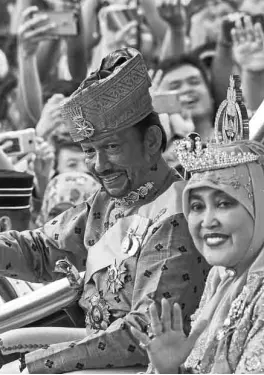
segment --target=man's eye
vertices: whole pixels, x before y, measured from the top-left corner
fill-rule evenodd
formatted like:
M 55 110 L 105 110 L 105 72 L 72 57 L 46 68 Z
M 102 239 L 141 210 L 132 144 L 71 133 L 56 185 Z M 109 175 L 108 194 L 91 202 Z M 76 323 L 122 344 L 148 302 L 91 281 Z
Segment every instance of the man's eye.
M 111 151 L 115 151 L 115 150 L 119 149 L 119 145 L 117 144 L 108 144 L 106 148 Z
M 182 82 L 172 82 L 170 85 L 170 90 L 176 90 L 180 89 L 182 84 L 180 83 Z
M 95 153 L 95 150 L 93 149 L 88 149 L 84 151 L 86 156 L 89 157 L 93 157 Z
M 190 84 L 195 86 L 200 84 L 201 82 L 202 81 L 198 78 L 191 78 L 189 81 Z

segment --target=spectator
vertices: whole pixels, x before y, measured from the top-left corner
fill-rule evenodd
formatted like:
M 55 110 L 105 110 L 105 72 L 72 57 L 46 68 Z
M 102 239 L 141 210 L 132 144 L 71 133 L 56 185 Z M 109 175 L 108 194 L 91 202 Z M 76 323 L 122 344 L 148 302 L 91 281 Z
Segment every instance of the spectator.
M 46 188 L 39 218 L 38 217 L 37 223 L 40 227 L 46 223 L 71 207 L 76 206 L 76 205 L 88 200 L 88 198 L 98 190 L 99 184 L 90 176 L 83 173 L 71 171 L 69 172 L 62 173 L 52 179 Z
M 200 133 L 204 141 L 211 137 L 213 130 L 214 100 L 212 96 L 210 83 L 207 76 L 204 68 L 198 60 L 191 56 L 187 55 L 175 60 L 173 59 L 169 59 L 160 64 L 159 68 L 162 72 L 161 80 L 157 90 L 162 91 L 174 91 L 177 96 L 183 111 L 187 112 L 191 117 L 193 121 L 195 130 Z M 172 133 L 177 136 L 177 122 L 174 123 L 172 115 L 171 120 Z

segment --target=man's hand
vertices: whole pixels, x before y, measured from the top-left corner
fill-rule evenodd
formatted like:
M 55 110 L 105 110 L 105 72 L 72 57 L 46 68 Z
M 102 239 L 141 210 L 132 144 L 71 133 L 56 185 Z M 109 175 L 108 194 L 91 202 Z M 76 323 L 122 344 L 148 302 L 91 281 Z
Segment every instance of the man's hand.
M 112 50 L 125 47 L 131 44 L 132 41 L 133 45 L 135 41 L 137 36 L 137 32 L 138 22 L 134 20 L 128 23 L 119 30 L 114 33 L 113 35 L 113 39 L 109 41 L 108 45 Z
M 250 16 L 245 16 L 243 26 L 241 19 L 238 19 L 235 24 L 235 28 L 231 30 L 232 39 L 233 43 L 233 51 L 235 60 L 240 66 L 244 70 L 253 71 L 255 72 L 264 70 L 264 35 L 261 24 L 257 23 L 253 25 Z
M 154 302 L 150 307 L 151 331 L 148 335 L 140 331 L 134 327 L 131 328 L 132 334 L 140 341 L 140 345 L 147 350 L 150 361 L 158 373 L 178 373 L 179 366 L 183 364 L 190 353 L 196 341 L 205 328 L 207 323 L 203 321 L 196 329 L 192 331 L 188 338 L 186 337 L 183 331 L 182 313 L 180 307 L 176 302 L 172 308 L 171 307 L 169 301 L 165 299 L 162 299 L 162 306 L 161 317 L 159 318 L 157 309 Z
M 46 187 L 49 181 L 54 167 L 55 155 L 53 147 L 43 140 L 41 137 L 36 138 L 37 144 L 35 155 L 33 159 L 33 170 L 36 180 L 36 185 L 39 198 L 43 198 Z
M 186 20 L 186 15 L 183 7 L 181 3 L 181 0 L 156 0 L 156 6 L 159 13 L 160 17 L 164 19 L 170 26 L 175 27 L 181 27 L 185 24 Z
M 44 107 L 42 111 L 40 119 L 36 127 L 36 132 L 38 136 L 46 138 L 49 134 L 61 125 L 62 125 L 63 121 L 61 114 L 60 104 L 64 100 L 64 96 L 61 94 L 54 94 L 47 102 Z
M 18 29 L 18 36 L 19 46 L 23 52 L 27 56 L 31 56 L 36 54 L 39 44 L 42 40 L 53 39 L 58 38 L 50 33 L 56 28 L 55 24 L 50 22 L 48 16 L 44 13 L 40 13 L 37 7 L 33 6 L 26 9 L 22 14 L 20 25 Z

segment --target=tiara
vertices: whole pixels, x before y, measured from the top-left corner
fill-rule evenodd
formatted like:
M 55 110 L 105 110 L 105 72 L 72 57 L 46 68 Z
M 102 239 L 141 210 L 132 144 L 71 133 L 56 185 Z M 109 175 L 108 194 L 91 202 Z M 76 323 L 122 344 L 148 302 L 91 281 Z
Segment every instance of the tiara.
M 199 133 L 190 133 L 186 138 L 174 142 L 175 146 L 175 151 L 179 162 L 187 172 L 200 172 L 215 169 L 221 169 L 258 160 L 260 156 L 250 152 L 244 152 L 242 151 L 236 152 L 233 147 L 229 152 L 227 147 L 225 152 L 222 146 L 226 146 L 231 145 L 235 142 L 249 139 L 249 122 L 246 108 L 242 100 L 242 94 L 240 77 L 237 74 L 230 76 L 230 83 L 227 92 L 227 98 L 221 104 L 217 112 L 215 120 L 215 129 L 214 138 L 208 141 L 204 147 Z

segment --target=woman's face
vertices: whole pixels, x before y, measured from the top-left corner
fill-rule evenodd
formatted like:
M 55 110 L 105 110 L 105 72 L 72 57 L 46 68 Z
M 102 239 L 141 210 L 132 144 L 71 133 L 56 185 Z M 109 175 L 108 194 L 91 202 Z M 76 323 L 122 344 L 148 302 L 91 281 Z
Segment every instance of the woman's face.
M 247 210 L 236 200 L 222 191 L 206 187 L 191 189 L 189 197 L 189 207 L 188 224 L 190 233 L 198 250 L 205 258 L 209 264 L 218 266 L 233 267 L 237 265 L 245 256 L 250 246 L 253 235 L 254 225 L 253 219 Z

